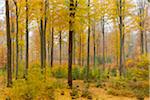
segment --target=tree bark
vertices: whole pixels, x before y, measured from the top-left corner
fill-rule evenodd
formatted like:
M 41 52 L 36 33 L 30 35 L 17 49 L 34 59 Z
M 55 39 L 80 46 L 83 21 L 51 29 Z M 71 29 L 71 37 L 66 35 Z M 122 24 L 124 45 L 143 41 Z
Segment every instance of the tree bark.
M 140 3 L 139 10 L 140 23 L 139 24 L 141 28 L 144 28 L 144 23 L 143 18 L 144 20 L 143 16 L 144 18 L 144 7 L 143 2 L 145 1 L 140 1 L 143 3 Z M 144 33 L 143 29 L 140 29 L 140 43 L 141 51 L 141 55 L 144 54 Z
M 102 20 L 102 32 L 103 44 L 103 71 L 105 68 L 105 21 L 104 23 L 105 20 L 103 15 Z
M 46 32 L 47 26 L 47 22 L 48 18 L 47 20 L 47 14 L 48 2 L 49 1 L 45 0 L 45 4 L 44 17 L 45 17 L 44 20 L 44 24 L 43 37 L 43 42 L 44 40 L 43 45 L 43 54 L 44 52 L 43 56 L 44 54 L 43 60 L 44 58 L 43 66 L 45 69 L 46 71 Z
M 6 23 L 7 37 L 7 87 L 11 87 L 12 85 L 12 73 L 11 60 L 11 41 L 10 30 L 10 26 L 9 13 L 9 4 L 8 0 L 5 0 L 6 10 Z
M 18 6 L 16 1 L 14 0 L 12 1 L 14 2 L 16 9 L 16 81 L 18 78 L 18 62 L 19 54 L 19 50 L 18 37 L 19 26 L 18 15 Z
M 145 33 L 145 50 L 146 56 L 148 53 L 148 44 L 147 33 Z
M 26 0 L 26 61 L 25 70 L 24 77 L 27 81 L 28 73 L 29 59 L 29 34 L 28 23 L 29 25 L 28 19 L 29 21 L 28 16 L 29 16 L 28 11 L 28 0 Z
M 120 0 L 119 13 L 120 11 L 119 18 L 119 24 L 120 38 L 120 56 L 119 69 L 119 75 L 122 76 L 123 64 L 123 56 L 122 58 L 123 50 L 123 21 L 122 12 L 122 8 L 123 4 L 122 6 L 122 0 Z
M 74 24 L 75 14 L 75 10 L 77 6 L 77 0 L 75 6 L 74 4 L 74 0 L 70 0 L 70 4 L 69 11 L 70 11 L 69 16 L 70 17 L 69 24 L 69 39 L 68 54 L 68 84 L 71 89 L 72 87 L 72 60 L 73 46 L 73 38 L 74 34 L 73 36 L 74 32 Z
M 75 66 L 76 62 L 76 44 L 75 35 L 75 31 L 74 33 L 73 36 L 74 34 L 73 39 L 73 63 Z
M 60 36 L 59 41 L 60 54 L 60 66 L 62 63 L 62 31 L 59 32 L 59 38 Z
M 94 57 L 94 68 L 96 65 L 96 46 L 95 33 L 95 23 L 94 21 L 93 30 L 93 45 Z
M 79 34 L 79 62 L 78 60 L 79 66 L 81 66 L 81 62 L 82 56 L 81 55 L 82 49 L 82 45 L 81 34 Z
M 14 71 L 15 66 L 14 68 L 15 65 L 15 44 L 14 39 L 15 41 L 14 35 L 13 35 L 15 31 L 13 19 L 13 16 L 11 12 L 11 34 L 14 36 L 11 37 L 12 43 L 12 74 Z
M 90 13 L 88 9 L 88 40 L 87 53 L 87 62 L 86 75 L 86 81 L 88 81 L 89 74 L 89 70 L 90 58 L 90 32 L 91 34 L 90 25 Z M 88 8 L 90 8 L 90 0 L 88 0 Z
M 52 34 L 51 47 L 51 67 L 53 67 L 53 55 L 54 43 L 54 27 L 52 27 L 52 33 L 50 34 Z

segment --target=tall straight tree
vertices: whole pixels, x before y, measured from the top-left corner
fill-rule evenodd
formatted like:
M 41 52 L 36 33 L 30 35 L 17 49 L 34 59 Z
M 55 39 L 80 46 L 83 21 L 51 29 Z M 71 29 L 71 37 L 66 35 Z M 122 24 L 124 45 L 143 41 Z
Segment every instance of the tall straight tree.
M 41 73 L 43 73 L 44 65 L 44 57 L 43 50 L 44 52 L 43 47 L 44 49 L 43 45 L 44 47 L 43 42 L 43 20 L 41 16 L 40 23 L 40 41 L 41 51 L 40 49 L 41 53 L 41 61 L 40 59 L 41 63 Z M 41 9 L 41 11 L 42 11 L 42 10 Z
M 14 33 L 15 31 L 13 18 L 13 14 L 11 12 L 11 33 L 13 36 L 11 37 L 12 41 L 12 74 L 14 72 L 15 60 L 15 42 L 14 39 L 15 41 L 14 35 L 16 35 Z
M 120 76 L 122 76 L 123 66 L 123 54 L 122 56 L 123 52 L 123 15 L 122 17 L 123 9 L 123 1 L 121 0 L 119 2 L 119 24 L 120 38 L 120 57 L 119 68 L 119 72 Z
M 93 26 L 93 45 L 94 57 L 94 68 L 96 65 L 96 46 L 95 33 L 95 21 L 94 19 Z
M 62 62 L 62 31 L 59 31 L 59 43 L 60 55 L 60 66 Z
M 141 54 L 144 54 L 144 30 L 141 28 L 144 28 L 144 15 L 145 11 L 144 13 L 145 1 L 144 0 L 140 0 L 138 1 L 139 5 L 138 3 L 139 7 L 139 15 L 140 19 L 139 26 L 141 27 L 140 30 L 140 42 L 141 52 L 140 50 Z
M 103 51 L 102 49 L 103 53 L 103 71 L 105 68 L 105 21 L 104 16 L 102 16 L 102 20 L 101 25 L 102 23 L 101 27 L 102 25 L 102 35 L 103 47 Z
M 28 0 L 26 0 L 26 62 L 25 69 L 24 78 L 27 79 L 28 72 L 29 60 L 29 31 L 28 26 L 29 22 L 27 21 L 29 21 L 28 16 L 29 16 L 28 12 L 29 14 L 28 9 Z
M 46 0 L 44 4 L 45 4 L 44 15 L 44 20 L 42 15 L 41 14 L 40 22 L 40 35 L 41 49 L 41 73 L 43 73 L 43 72 L 46 67 L 46 35 L 47 21 L 47 13 L 48 1 Z M 41 10 L 40 8 L 41 13 L 43 12 L 43 8 L 42 7 L 44 6 L 41 6 Z M 41 0 L 41 5 L 44 5 L 43 4 L 43 3 Z
M 7 37 L 7 87 L 11 87 L 12 85 L 12 73 L 11 60 L 11 41 L 10 30 L 10 26 L 9 13 L 9 1 L 7 0 L 5 0 L 6 10 L 6 23 Z
M 19 50 L 18 37 L 19 26 L 18 15 L 18 7 L 17 2 L 18 1 L 14 0 L 13 1 L 15 5 L 16 17 L 16 79 L 18 79 L 18 62 L 19 54 Z
M 86 75 L 86 81 L 88 81 L 89 74 L 89 70 L 90 56 L 90 35 L 91 31 L 90 26 L 90 10 L 89 12 L 90 6 L 90 0 L 88 0 L 88 40 L 87 53 L 87 62 Z
M 52 21 L 51 34 L 51 67 L 53 67 L 53 57 L 54 45 L 54 25 L 53 27 L 54 21 L 53 22 L 54 18 L 54 8 L 53 6 L 52 15 Z
M 54 43 L 54 27 L 52 27 L 51 37 L 52 35 L 51 44 L 51 67 L 53 67 L 53 55 Z
M 44 30 L 43 34 L 44 44 L 43 42 L 44 46 L 43 50 L 44 52 L 44 68 L 46 68 L 46 35 L 47 23 L 48 17 L 47 19 L 47 14 L 48 4 L 48 0 L 45 0 L 45 4 L 44 15 L 44 28 L 43 32 Z
M 71 89 L 72 87 L 72 60 L 73 46 L 73 41 L 74 27 L 75 12 L 75 10 L 77 6 L 77 0 L 75 4 L 74 5 L 74 0 L 70 0 L 70 4 L 69 11 L 70 11 L 69 16 L 70 17 L 69 20 L 69 40 L 68 55 L 68 84 Z

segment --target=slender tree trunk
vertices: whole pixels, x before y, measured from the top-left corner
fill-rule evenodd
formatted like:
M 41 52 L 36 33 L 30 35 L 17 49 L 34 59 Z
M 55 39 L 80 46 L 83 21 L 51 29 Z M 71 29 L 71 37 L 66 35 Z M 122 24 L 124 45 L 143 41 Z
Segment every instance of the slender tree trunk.
M 26 60 L 25 73 L 24 77 L 25 76 L 24 78 L 27 79 L 28 75 L 28 71 L 29 61 L 29 35 L 28 22 L 29 24 L 28 19 L 29 21 L 28 16 L 28 0 L 26 0 Z
M 13 37 L 12 41 L 12 45 L 13 47 L 12 48 L 13 52 L 12 52 L 13 54 L 12 57 L 13 55 L 12 60 L 13 58 L 12 63 L 12 73 L 14 73 L 15 67 L 15 42 L 14 41 L 15 39 Z
M 80 42 L 82 42 L 81 38 L 81 34 L 79 34 L 79 59 L 78 63 L 79 61 L 79 66 L 81 66 L 81 62 L 82 56 L 81 57 L 82 47 L 82 43 Z
M 59 32 L 59 38 L 60 36 L 59 41 L 59 42 L 60 46 L 59 44 L 60 52 L 60 66 L 62 63 L 62 31 Z
M 73 36 L 74 34 L 73 39 L 73 63 L 75 66 L 76 62 L 76 44 L 75 35 L 75 31 L 74 33 Z
M 13 36 L 12 38 L 11 36 L 12 40 L 12 74 L 14 71 L 15 66 L 14 68 L 15 65 L 15 44 L 14 39 L 15 41 L 14 35 Z M 11 12 L 11 34 L 14 34 L 14 31 L 15 32 L 13 19 L 12 16 L 13 16 Z
M 48 63 L 50 67 L 51 59 L 51 52 L 50 48 L 51 48 L 50 44 L 51 40 L 50 42 L 51 38 L 50 40 L 51 34 L 51 28 L 49 26 L 49 32 L 48 45 Z
M 103 15 L 102 20 L 102 32 L 103 44 L 103 71 L 105 68 L 105 20 Z
M 122 12 L 122 8 L 123 4 L 122 6 L 122 0 L 120 0 L 119 13 L 120 11 L 119 20 L 120 23 L 119 23 L 120 37 L 120 57 L 119 68 L 119 72 L 120 76 L 122 76 L 123 64 L 123 58 L 122 56 L 123 52 L 122 54 L 123 50 L 123 32 L 122 34 L 123 30 L 123 21 Z
M 140 20 L 141 20 L 139 24 L 141 28 L 144 28 L 144 23 L 143 19 L 145 19 L 143 17 L 144 13 L 144 9 L 143 4 L 140 4 L 139 12 Z M 143 29 L 140 29 L 140 39 L 141 51 L 141 55 L 144 54 L 144 33 Z M 140 1 L 143 3 L 145 1 Z
M 145 50 L 146 56 L 148 53 L 148 42 L 147 37 L 147 33 L 145 33 Z
M 45 16 L 44 20 L 44 24 L 43 37 L 43 42 L 44 40 L 43 45 L 44 49 L 43 47 L 44 58 L 43 56 L 44 60 L 43 67 L 44 67 L 46 71 L 46 32 L 47 26 L 47 22 L 48 18 L 47 20 L 47 14 L 48 2 L 49 1 L 45 0 L 45 7 L 44 16 Z
M 14 0 L 13 0 L 16 8 L 16 81 L 18 78 L 18 62 L 19 54 L 19 50 L 18 37 L 19 26 L 18 15 L 18 6 L 16 1 Z
M 84 48 L 85 48 L 84 44 L 80 44 L 82 45 L 81 51 L 82 49 L 82 66 L 84 66 L 84 61 L 85 59 L 83 55 L 84 53 Z
M 96 46 L 95 33 L 95 23 L 94 21 L 93 30 L 93 45 L 94 57 L 94 68 L 96 65 Z
M 69 39 L 68 54 L 68 84 L 71 89 L 72 87 L 72 60 L 73 46 L 73 38 L 74 34 L 73 36 L 74 32 L 74 22 L 75 14 L 75 10 L 77 6 L 77 0 L 75 6 L 74 4 L 74 0 L 70 0 L 70 4 L 69 11 L 70 11 L 69 16 L 70 17 L 69 24 Z
M 11 87 L 12 85 L 12 73 L 11 60 L 11 41 L 10 30 L 10 26 L 9 13 L 9 4 L 8 0 L 5 0 L 6 10 L 6 23 L 7 37 L 7 87 Z
M 91 34 L 90 25 L 90 12 L 88 10 L 88 25 L 89 23 L 88 28 L 88 40 L 87 53 L 87 62 L 86 75 L 86 81 L 88 82 L 89 73 L 89 69 L 90 59 L 90 32 Z M 88 8 L 90 8 L 90 0 L 88 0 Z
M 48 53 L 48 65 L 50 65 L 49 61 L 50 63 L 50 41 L 48 41 L 48 45 L 47 49 Z
M 50 34 L 52 34 L 51 47 L 51 67 L 53 67 L 53 55 L 54 43 L 54 27 L 52 27 L 52 33 Z

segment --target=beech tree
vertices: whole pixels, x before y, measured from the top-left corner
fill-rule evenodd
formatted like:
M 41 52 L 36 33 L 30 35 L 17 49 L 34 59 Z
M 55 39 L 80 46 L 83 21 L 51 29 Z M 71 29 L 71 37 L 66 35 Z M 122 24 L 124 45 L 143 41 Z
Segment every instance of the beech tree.
M 5 6 L 6 10 L 6 22 L 7 36 L 7 87 L 11 87 L 12 85 L 12 73 L 11 60 L 11 41 L 10 28 L 10 24 L 9 15 L 10 17 L 9 10 L 9 0 L 5 0 L 5 2 L 6 8 Z

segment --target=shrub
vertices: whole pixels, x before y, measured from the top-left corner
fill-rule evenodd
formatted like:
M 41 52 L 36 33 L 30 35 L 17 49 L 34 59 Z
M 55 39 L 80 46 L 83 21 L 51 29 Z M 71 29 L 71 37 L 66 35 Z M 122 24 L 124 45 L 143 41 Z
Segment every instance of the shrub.
M 81 79 L 80 74 L 80 68 L 78 67 L 74 67 L 72 71 L 72 74 L 73 80 L 80 79 Z
M 52 73 L 54 77 L 59 78 L 67 78 L 67 74 L 68 76 L 67 71 L 67 67 L 55 67 L 52 69 Z
M 43 99 L 54 100 L 49 98 L 55 98 L 53 97 L 54 91 L 53 84 L 54 80 L 49 80 L 51 81 L 47 80 L 46 82 L 44 75 L 42 74 L 41 73 L 41 69 L 39 67 L 35 66 L 31 66 L 31 68 L 29 68 L 28 77 L 28 79 L 27 80 L 21 79 L 17 79 L 19 80 L 14 81 L 13 87 L 11 91 L 12 95 L 11 93 L 11 98 L 17 100 L 32 100 Z

